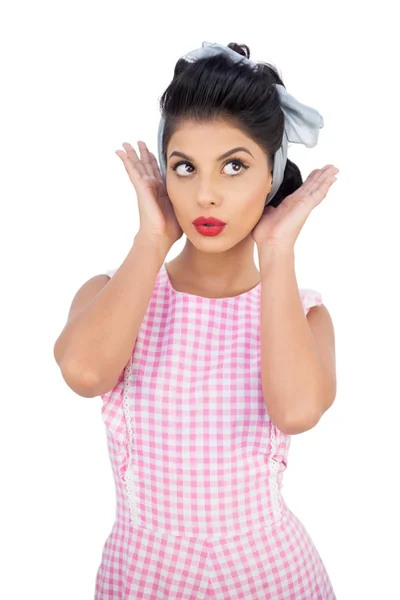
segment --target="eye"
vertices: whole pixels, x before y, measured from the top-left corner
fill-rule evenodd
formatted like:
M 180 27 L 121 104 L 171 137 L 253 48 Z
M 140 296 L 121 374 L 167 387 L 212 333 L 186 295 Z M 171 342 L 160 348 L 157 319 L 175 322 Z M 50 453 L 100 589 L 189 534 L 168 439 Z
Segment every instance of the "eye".
M 247 169 L 250 167 L 241 160 L 239 159 L 231 159 L 225 163 L 224 167 L 231 164 L 235 165 L 240 167 L 240 170 L 234 169 L 233 173 L 228 173 L 228 175 L 236 175 L 241 173 L 243 169 Z M 171 167 L 171 171 L 172 170 L 178 173 L 179 177 L 186 177 L 192 173 L 187 171 L 186 169 L 181 170 L 181 172 L 178 172 L 178 167 L 185 165 L 192 169 L 194 168 L 192 164 L 185 161 L 181 161 Z M 186 175 L 182 174 L 186 172 Z
M 240 170 L 235 170 L 234 168 L 233 174 L 240 174 L 243 170 L 248 168 L 241 160 L 237 159 L 232 159 L 225 163 L 224 167 L 231 164 L 237 167 L 239 166 L 240 168 Z

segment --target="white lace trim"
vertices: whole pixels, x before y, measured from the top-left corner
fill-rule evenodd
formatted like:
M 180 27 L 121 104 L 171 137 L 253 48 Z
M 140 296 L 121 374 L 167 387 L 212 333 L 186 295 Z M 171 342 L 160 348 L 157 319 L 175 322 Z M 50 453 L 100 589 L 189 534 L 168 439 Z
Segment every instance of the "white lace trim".
M 274 511 L 278 519 L 282 516 L 282 507 L 280 499 L 280 492 L 278 484 L 279 462 L 275 459 L 276 447 L 277 443 L 275 431 L 275 426 L 271 420 L 270 435 L 270 440 L 271 444 L 270 451 L 270 461 L 271 473 L 272 475 L 270 484 L 271 486 L 271 499 L 273 506 Z
M 128 449 L 127 447 L 128 457 L 125 479 L 127 496 L 127 501 L 133 523 L 138 523 L 138 519 L 137 508 L 138 498 L 135 494 L 135 486 L 134 481 L 138 482 L 138 478 L 135 474 L 133 467 L 132 442 L 133 435 L 131 411 L 130 409 L 128 393 L 130 384 L 132 369 L 132 355 L 129 362 L 129 363 L 125 369 L 124 378 L 123 408 L 124 412 L 128 436 Z

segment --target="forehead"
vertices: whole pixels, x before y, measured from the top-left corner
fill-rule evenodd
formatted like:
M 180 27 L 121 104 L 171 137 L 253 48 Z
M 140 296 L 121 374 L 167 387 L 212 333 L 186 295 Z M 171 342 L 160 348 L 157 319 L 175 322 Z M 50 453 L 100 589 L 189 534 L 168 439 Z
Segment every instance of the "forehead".
M 246 145 L 255 147 L 256 143 L 238 126 L 225 120 L 220 119 L 207 122 L 197 122 L 189 120 L 183 121 L 174 132 L 170 139 L 168 146 L 169 149 L 177 149 L 178 145 L 180 150 L 184 151 L 184 147 L 191 148 L 206 144 L 209 148 L 218 145 L 218 150 L 227 144 L 233 143 L 235 145 Z

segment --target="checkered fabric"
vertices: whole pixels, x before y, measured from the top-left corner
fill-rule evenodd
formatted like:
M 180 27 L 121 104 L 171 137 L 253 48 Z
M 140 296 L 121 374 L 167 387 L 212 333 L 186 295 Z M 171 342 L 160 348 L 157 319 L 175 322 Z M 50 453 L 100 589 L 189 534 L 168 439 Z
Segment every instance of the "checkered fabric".
M 286 505 L 281 493 L 282 477 L 287 465 L 290 436 L 279 431 L 269 418 L 261 388 L 260 314 L 261 284 L 238 296 L 227 298 L 206 298 L 173 290 L 164 262 L 160 271 L 129 362 L 113 389 L 102 397 L 102 413 L 116 489 L 116 520 L 104 546 L 95 584 L 95 600 L 174 599 L 259 600 L 336 600 L 326 569 L 304 526 Z M 301 289 L 299 293 L 306 314 L 311 306 L 322 304 L 321 295 L 313 289 Z M 115 269 L 106 273 L 113 276 Z

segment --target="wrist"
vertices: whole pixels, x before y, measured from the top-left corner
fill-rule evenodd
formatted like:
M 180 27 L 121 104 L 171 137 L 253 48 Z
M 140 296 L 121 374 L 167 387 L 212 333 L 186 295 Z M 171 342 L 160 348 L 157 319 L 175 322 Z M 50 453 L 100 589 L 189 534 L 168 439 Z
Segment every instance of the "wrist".
M 258 255 L 261 269 L 262 264 L 271 262 L 272 261 L 278 261 L 290 262 L 294 261 L 295 257 L 294 249 L 291 245 L 287 247 L 270 244 L 264 244 L 257 247 Z
M 134 239 L 134 243 L 135 247 L 139 247 L 143 248 L 143 250 L 157 253 L 163 262 L 168 253 L 172 245 L 167 239 L 160 236 L 146 234 L 139 231 L 136 235 Z

